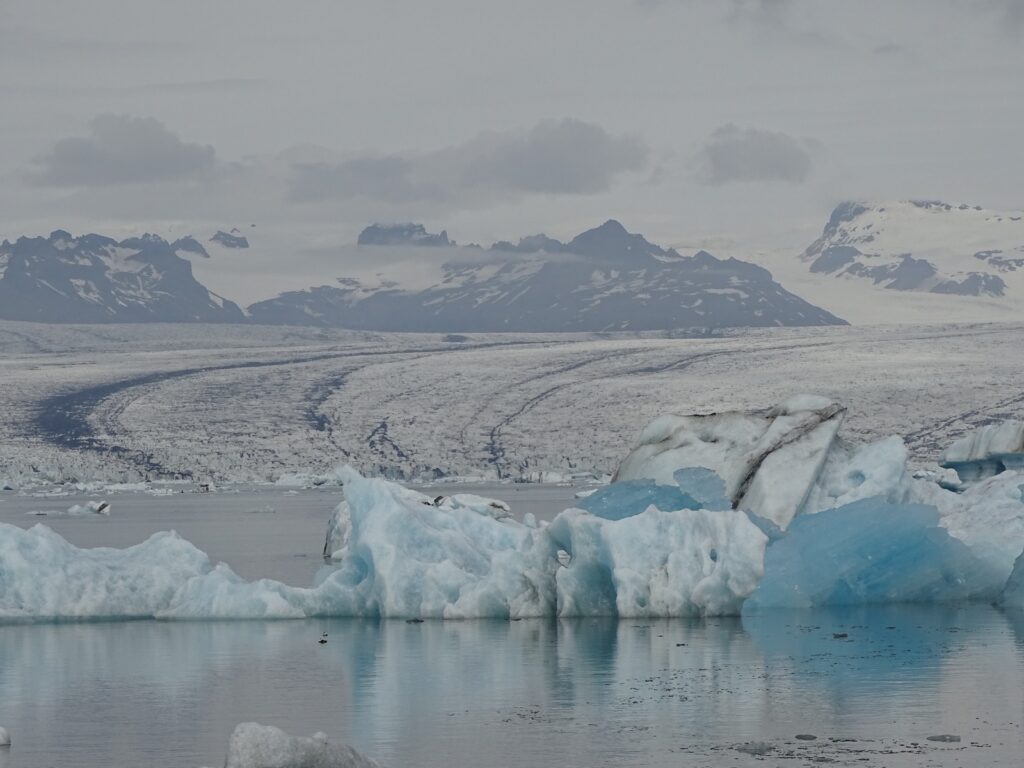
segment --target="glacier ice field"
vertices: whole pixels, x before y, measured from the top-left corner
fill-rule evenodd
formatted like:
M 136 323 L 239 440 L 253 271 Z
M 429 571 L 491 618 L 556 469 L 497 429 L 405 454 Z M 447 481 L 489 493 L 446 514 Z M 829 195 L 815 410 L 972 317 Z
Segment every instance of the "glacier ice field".
M 947 448 L 943 471 L 911 473 L 905 443 L 897 436 L 865 443 L 847 442 L 840 433 L 847 409 L 826 397 L 796 396 L 767 411 L 657 417 L 641 434 L 637 444 L 620 464 L 612 482 L 546 522 L 516 517 L 505 503 L 469 494 L 429 496 L 384 479 L 368 478 L 349 466 L 336 470 L 345 495 L 329 519 L 324 545 L 325 562 L 311 587 L 297 587 L 267 579 L 247 581 L 173 532 L 161 532 L 129 548 L 77 548 L 42 523 L 27 529 L 0 524 L 0 623 L 113 619 L 288 619 L 314 617 L 499 618 L 558 616 L 670 617 L 735 615 L 776 609 L 866 604 L 979 601 L 1024 608 L 1024 475 L 1020 470 L 1024 431 L 1012 422 L 983 427 Z

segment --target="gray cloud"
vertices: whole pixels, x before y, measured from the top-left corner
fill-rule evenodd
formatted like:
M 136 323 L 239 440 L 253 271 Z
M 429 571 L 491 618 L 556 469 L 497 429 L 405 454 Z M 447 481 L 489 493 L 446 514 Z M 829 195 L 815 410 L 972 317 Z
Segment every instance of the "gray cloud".
M 49 153 L 34 160 L 39 170 L 29 178 L 39 185 L 70 187 L 104 186 L 142 182 L 153 182 L 195 176 L 214 168 L 215 152 L 212 146 L 184 142 L 156 119 L 104 114 L 90 122 L 90 133 L 86 136 L 65 138 L 57 142 Z
M 719 185 L 737 182 L 765 182 L 780 181 L 799 183 L 807 179 L 813 164 L 812 151 L 820 147 L 820 143 L 812 139 L 796 138 L 780 132 L 766 131 L 726 124 L 714 131 L 694 161 L 697 178 L 702 184 Z
M 291 199 L 301 201 L 360 197 L 396 203 L 415 202 L 443 202 L 454 205 L 514 198 L 532 194 L 593 194 L 607 190 L 619 174 L 646 168 L 648 150 L 644 143 L 635 137 L 609 135 L 601 126 L 572 119 L 543 121 L 525 133 L 485 133 L 460 145 L 428 152 L 357 157 L 340 163 L 296 164 L 291 184 Z

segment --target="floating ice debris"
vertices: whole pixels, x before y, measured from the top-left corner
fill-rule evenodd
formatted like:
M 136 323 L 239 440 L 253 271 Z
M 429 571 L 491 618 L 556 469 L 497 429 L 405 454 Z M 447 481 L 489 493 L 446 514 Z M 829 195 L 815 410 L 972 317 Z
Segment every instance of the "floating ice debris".
M 30 516 L 43 517 L 78 517 L 98 515 L 109 516 L 110 512 L 110 503 L 104 502 L 91 501 L 81 505 L 77 504 L 65 510 L 32 510 L 25 514 Z
M 80 505 L 76 504 L 67 509 L 66 514 L 70 516 L 97 515 L 110 515 L 110 504 L 105 501 L 91 501 Z
M 9 732 L 4 728 L 0 726 L 0 747 L 7 747 L 11 746 L 11 738 Z
M 279 728 L 252 723 L 242 723 L 235 728 L 230 738 L 225 768 L 380 768 L 380 764 L 364 756 L 348 745 L 331 742 L 325 734 L 317 733 L 308 738 L 291 736 Z
M 961 737 L 957 735 L 945 734 L 940 734 L 926 737 L 928 741 L 947 743 L 957 743 L 961 742 Z

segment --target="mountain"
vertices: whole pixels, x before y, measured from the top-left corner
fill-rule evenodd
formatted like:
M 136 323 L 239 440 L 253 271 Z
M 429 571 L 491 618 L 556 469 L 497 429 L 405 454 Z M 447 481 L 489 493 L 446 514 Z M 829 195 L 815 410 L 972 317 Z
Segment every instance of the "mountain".
M 995 211 L 965 204 L 954 205 L 937 201 L 906 201 L 893 203 L 845 202 L 836 207 L 822 234 L 802 255 L 812 272 L 846 278 L 868 280 L 884 288 L 966 296 L 1000 297 L 1013 294 L 1024 297 L 1024 212 Z
M 438 234 L 429 234 L 422 224 L 410 224 L 388 225 L 375 224 L 365 228 L 360 234 L 357 243 L 361 245 L 409 245 L 435 247 L 446 247 L 454 245 L 448 238 L 446 230 Z
M 761 267 L 733 258 L 722 260 L 702 251 L 689 258 L 653 244 L 613 220 L 563 243 L 543 235 L 527 236 L 514 245 L 504 240 L 486 251 L 474 248 L 453 249 L 453 257 L 441 266 L 437 279 L 428 286 L 402 284 L 401 278 L 371 281 L 350 277 L 337 278 L 336 284 L 286 293 L 250 306 L 248 311 L 255 323 L 309 325 L 383 331 L 480 332 L 491 331 L 530 332 L 644 330 L 762 326 L 825 325 L 844 324 L 842 320 L 786 291 Z M 430 235 L 419 225 L 409 225 L 413 244 L 440 238 L 447 244 L 447 234 Z M 359 243 L 400 242 L 391 237 L 380 238 L 378 228 L 370 227 L 360 236 Z
M 236 229 L 232 229 L 230 233 L 219 229 L 209 240 L 226 248 L 235 249 L 245 249 L 249 248 L 249 240 Z
M 181 254 L 209 257 L 202 245 L 189 236 L 170 243 L 152 233 L 119 241 L 93 233 L 77 237 L 58 229 L 47 237 L 22 237 L 13 243 L 6 240 L 0 245 L 0 319 L 69 323 L 140 322 L 245 322 L 245 316 L 237 305 L 209 291 L 193 277 L 191 262 Z

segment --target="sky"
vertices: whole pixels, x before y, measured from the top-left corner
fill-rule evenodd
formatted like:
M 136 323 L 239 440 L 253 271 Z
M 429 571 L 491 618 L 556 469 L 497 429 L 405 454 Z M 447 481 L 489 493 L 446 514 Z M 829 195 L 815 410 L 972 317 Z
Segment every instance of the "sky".
M 541 232 L 564 239 L 613 217 L 661 245 L 739 256 L 765 249 L 802 251 L 840 200 L 934 198 L 998 208 L 1024 208 L 1024 78 L 1024 0 L 860 0 L 573 0 L 503 3 L 474 0 L 277 1 L 5 0 L 0 6 L 0 239 L 65 229 L 124 236 L 145 232 L 206 238 L 218 229 L 240 228 L 255 246 L 211 265 L 219 289 L 244 301 L 325 280 L 343 270 L 358 232 L 370 222 L 417 221 L 462 243 L 485 243 Z

